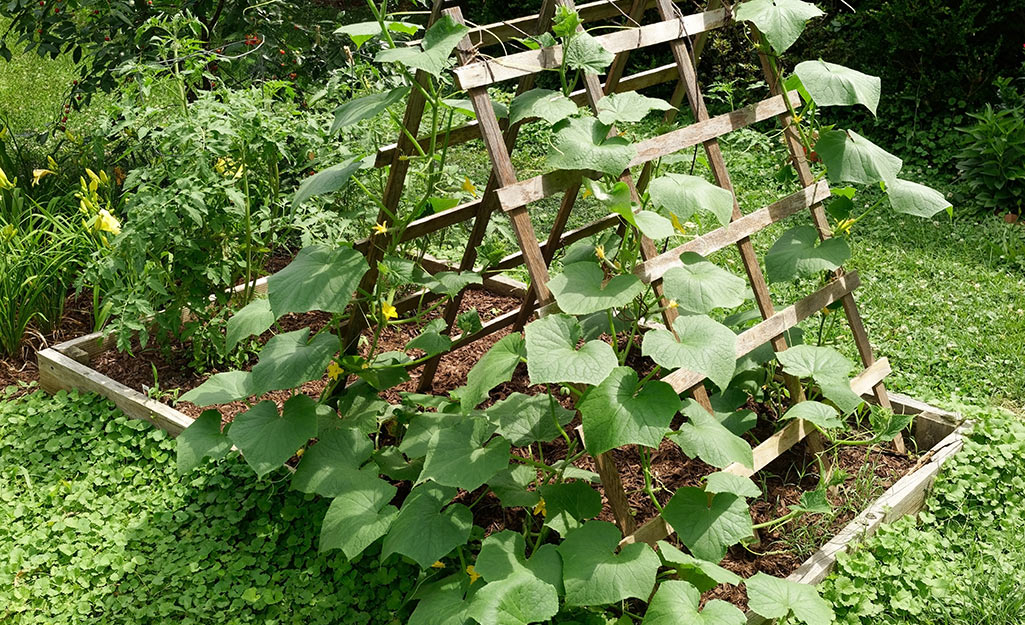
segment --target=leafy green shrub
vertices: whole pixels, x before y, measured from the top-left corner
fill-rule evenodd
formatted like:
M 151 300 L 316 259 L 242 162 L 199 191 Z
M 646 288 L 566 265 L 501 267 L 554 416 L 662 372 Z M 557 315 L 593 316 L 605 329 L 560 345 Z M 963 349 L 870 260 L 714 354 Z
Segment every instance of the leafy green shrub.
M 364 625 L 404 622 L 402 608 L 415 580 L 411 567 L 398 562 L 380 568 L 373 557 L 348 561 L 338 553 L 318 555 L 317 538 L 327 503 L 288 489 L 288 482 L 257 481 L 236 455 L 182 479 L 174 469 L 174 441 L 145 422 L 127 419 L 105 400 L 91 395 L 36 393 L 21 399 L 0 402 L 0 622 L 12 624 L 94 622 L 131 625 L 150 623 L 311 623 Z
M 1025 594 L 1020 572 L 1025 565 L 1025 539 L 1020 530 L 1025 522 L 1025 424 L 1020 417 L 1004 413 L 976 414 L 977 423 L 961 451 L 944 467 L 929 498 L 926 512 L 887 525 L 854 551 L 838 556 L 837 571 L 822 584 L 824 596 L 834 604 L 839 623 L 846 625 L 890 624 L 1017 623 L 1025 610 Z
M 1021 214 L 1025 197 L 1025 108 L 1017 107 L 994 111 L 993 106 L 987 105 L 981 113 L 970 115 L 978 122 L 962 130 L 965 134 L 965 144 L 958 156 L 957 166 L 969 190 L 971 202 L 978 206 L 980 211 L 1011 212 Z

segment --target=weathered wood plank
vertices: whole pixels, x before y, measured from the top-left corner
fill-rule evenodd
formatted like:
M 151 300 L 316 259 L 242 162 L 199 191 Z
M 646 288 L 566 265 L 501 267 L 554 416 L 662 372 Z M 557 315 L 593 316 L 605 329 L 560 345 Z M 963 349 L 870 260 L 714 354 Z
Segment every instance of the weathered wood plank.
M 830 191 L 827 182 L 824 180 L 736 220 L 727 225 L 694 239 L 638 265 L 633 272 L 645 283 L 661 278 L 671 267 L 682 266 L 680 255 L 686 252 L 693 252 L 706 256 L 752 235 L 769 225 L 792 215 L 814 203 L 819 202 L 829 197 Z
M 631 167 L 649 162 L 692 146 L 701 144 L 748 125 L 777 116 L 787 109 L 781 95 L 768 99 L 729 113 L 718 116 L 636 143 L 637 155 L 630 162 Z M 600 177 L 597 173 L 576 171 L 557 170 L 508 185 L 498 190 L 501 206 L 507 211 L 530 203 L 564 190 L 572 184 L 578 183 L 583 175 L 589 174 L 593 177 Z M 799 95 L 793 90 L 790 97 L 799 103 Z
M 789 307 L 778 312 L 737 336 L 736 348 L 737 358 L 741 357 L 795 326 L 804 319 L 838 300 L 858 287 L 860 282 L 857 272 L 851 272 L 832 281 L 820 289 Z M 661 379 L 674 387 L 678 392 L 682 392 L 700 382 L 706 377 L 702 374 L 680 368 Z
M 174 409 L 169 407 L 103 375 L 65 355 L 53 349 L 46 349 L 37 353 L 40 387 L 51 393 L 63 390 L 76 390 L 96 393 L 110 400 L 128 417 L 146 420 L 175 436 L 191 424 L 193 420 Z
M 563 55 L 561 44 L 536 50 L 530 50 L 463 66 L 453 70 L 457 85 L 464 90 L 479 87 L 486 87 L 494 83 L 560 67 Z M 684 16 L 682 20 L 672 19 L 636 28 L 620 30 L 595 37 L 603 48 L 614 54 L 667 42 L 684 36 L 684 32 L 693 35 L 713 29 L 725 23 L 726 13 L 723 9 Z

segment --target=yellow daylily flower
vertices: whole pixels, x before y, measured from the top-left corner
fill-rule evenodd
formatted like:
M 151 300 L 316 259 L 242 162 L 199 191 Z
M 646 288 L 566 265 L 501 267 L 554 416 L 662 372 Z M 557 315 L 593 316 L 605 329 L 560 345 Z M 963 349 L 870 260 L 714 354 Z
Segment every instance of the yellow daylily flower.
M 41 179 L 48 175 L 55 174 L 56 172 L 49 169 L 43 169 L 39 168 L 33 170 L 33 180 L 32 185 L 33 187 L 38 185 Z
M 52 156 L 47 156 L 47 162 L 49 166 L 49 168 L 55 171 L 55 172 L 59 170 L 59 166 L 55 160 Z
M 109 177 L 106 172 L 106 171 L 101 169 L 99 173 L 100 183 L 106 185 L 109 181 Z
M 96 223 L 95 228 L 99 231 L 109 232 L 115 235 L 121 234 L 121 226 L 119 221 L 106 209 L 100 209 L 96 219 Z
M 397 309 L 390 303 L 382 300 L 381 305 L 381 310 L 382 314 L 385 319 L 394 319 L 398 317 Z
M 375 224 L 372 228 L 374 234 L 385 234 L 389 228 L 387 228 L 388 222 L 386 221 L 382 221 L 384 222 Z
M 442 561 L 438 560 L 431 565 L 431 568 L 440 569 L 441 569 L 445 567 L 444 563 Z
M 474 565 L 468 565 L 465 570 L 470 578 L 470 583 L 471 585 L 481 578 L 481 575 L 476 572 Z
M 478 197 L 477 188 L 473 183 L 468 177 L 464 177 L 464 180 L 461 187 L 463 191 L 470 193 L 474 198 Z
M 604 247 L 603 245 L 597 245 L 595 248 L 595 253 L 596 257 L 600 260 L 605 260 L 606 258 Z
M 548 516 L 547 515 L 546 504 L 544 499 L 540 498 L 539 502 L 534 506 L 533 510 L 533 514 L 537 515 L 539 514 L 544 517 Z
M 338 379 L 341 375 L 343 373 L 343 369 L 339 366 L 337 362 L 333 361 L 329 365 L 327 369 L 327 374 L 330 380 L 334 380 Z
M 15 188 L 16 179 L 13 181 L 11 181 L 1 167 L 0 170 L 0 190 L 7 190 Z

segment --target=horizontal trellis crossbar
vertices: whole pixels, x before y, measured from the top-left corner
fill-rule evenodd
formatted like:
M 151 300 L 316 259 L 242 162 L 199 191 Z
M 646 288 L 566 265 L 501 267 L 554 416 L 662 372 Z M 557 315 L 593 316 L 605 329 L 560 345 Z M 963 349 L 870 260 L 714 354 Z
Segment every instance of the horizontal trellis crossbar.
M 635 275 L 646 283 L 659 279 L 672 267 L 683 266 L 679 256 L 686 252 L 692 252 L 705 256 L 753 235 L 769 225 L 810 207 L 830 197 L 830 190 L 827 182 L 823 180 L 813 186 L 807 187 L 765 207 L 742 217 L 722 227 L 693 239 L 646 261 L 638 265 L 634 270 Z
M 772 339 L 783 334 L 811 315 L 838 301 L 855 290 L 861 284 L 857 272 L 853 271 L 838 277 L 805 298 L 765 319 L 753 327 L 739 334 L 736 340 L 736 357 L 741 358 Z M 681 393 L 703 381 L 706 376 L 686 369 L 678 369 L 663 377 L 662 381 L 671 385 L 676 391 Z
M 611 90 L 612 93 L 620 93 L 637 90 L 661 84 L 677 78 L 677 72 L 675 64 L 668 64 L 627 76 L 618 81 Z M 480 138 L 479 122 L 473 120 L 461 126 L 451 129 L 446 136 L 444 144 L 450 147 L 471 141 Z M 393 143 L 381 147 L 376 154 L 374 167 L 386 167 L 396 155 L 398 148 L 398 143 Z M 578 89 L 569 96 L 576 104 L 581 105 L 586 102 L 586 90 Z M 421 149 L 425 150 L 430 146 L 430 136 L 423 136 L 418 138 Z M 533 121 L 537 118 L 526 118 L 525 122 Z
M 726 10 L 719 9 L 659 22 L 634 28 L 626 29 L 594 37 L 607 52 L 620 53 L 668 42 L 714 29 L 726 23 Z M 563 56 L 561 44 L 534 50 L 529 50 L 489 60 L 464 65 L 453 70 L 457 85 L 462 89 L 486 87 L 498 82 L 534 74 L 547 69 L 555 69 L 561 65 Z
M 740 109 L 635 143 L 637 154 L 629 163 L 630 167 L 644 164 L 672 154 L 680 150 L 710 141 L 748 125 L 776 117 L 789 109 L 781 96 L 775 96 Z M 563 191 L 579 181 L 586 173 L 598 178 L 594 173 L 569 170 L 559 170 L 532 177 L 498 189 L 497 193 L 503 209 L 508 211 Z M 791 104 L 800 105 L 800 97 L 798 91 L 790 91 Z

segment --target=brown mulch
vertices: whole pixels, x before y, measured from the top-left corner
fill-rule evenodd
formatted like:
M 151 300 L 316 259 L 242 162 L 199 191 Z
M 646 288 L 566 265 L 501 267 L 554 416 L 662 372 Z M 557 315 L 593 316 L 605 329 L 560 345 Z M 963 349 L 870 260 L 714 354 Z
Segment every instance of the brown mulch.
M 791 573 L 818 547 L 850 521 L 861 508 L 904 475 L 913 465 L 913 459 L 897 456 L 884 449 L 849 448 L 840 451 L 837 467 L 847 478 L 828 495 L 838 514 L 827 524 L 816 516 L 761 531 L 759 544 L 748 547 L 734 546 L 720 565 L 746 578 L 760 571 L 784 578 Z M 154 349 L 136 351 L 133 357 L 110 350 L 92 363 L 94 369 L 139 391 L 154 385 L 154 366 L 160 389 L 186 391 L 201 384 L 209 376 L 190 373 L 187 366 L 191 345 L 176 345 L 167 353 Z M 783 516 L 803 493 L 818 485 L 817 465 L 803 445 L 795 446 L 755 476 L 764 497 L 750 502 L 754 524 Z M 716 469 L 686 455 L 668 438 L 652 456 L 652 471 L 658 499 L 664 505 L 676 488 L 701 485 L 702 479 Z M 443 394 L 465 384 L 467 372 L 493 344 L 511 332 L 508 328 L 442 357 L 431 392 Z M 635 510 L 638 527 L 658 513 L 645 492 L 640 458 L 634 446 L 610 451 L 619 469 L 630 505 Z M 539 520 L 524 509 L 504 509 L 491 493 L 474 507 L 475 522 L 489 533 Z M 476 307 L 484 323 L 519 305 L 521 301 L 475 288 L 466 291 L 460 311 Z M 489 404 L 515 393 L 538 394 L 546 389 L 530 385 L 524 365 L 519 366 L 511 380 L 493 389 Z M 379 339 L 379 351 L 400 350 L 421 331 L 419 325 L 389 326 Z M 317 330 L 330 321 L 330 314 L 311 313 L 304 315 L 289 315 L 281 320 L 281 330 L 289 331 L 309 326 Z M 755 444 L 773 433 L 775 417 L 759 405 L 744 406 L 760 413 L 758 426 L 746 436 Z M 703 601 L 721 598 L 745 609 L 747 600 L 743 587 L 720 586 L 704 594 Z M 76 316 L 69 305 L 70 325 L 63 325 L 60 340 L 91 331 L 91 322 Z M 416 391 L 420 369 L 412 371 L 410 380 L 381 395 L 390 401 L 398 401 L 400 391 Z M 566 442 L 560 438 L 544 446 L 545 459 L 550 463 L 566 457 Z M 643 376 L 654 366 L 634 348 L 626 362 Z M 239 402 L 219 407 L 226 422 L 247 409 L 247 403 Z M 306 383 L 300 391 L 315 397 L 329 384 L 326 378 Z M 870 492 L 855 492 L 855 484 L 865 485 L 858 473 L 869 469 L 872 473 Z M 174 406 L 188 416 L 197 417 L 204 409 L 181 401 Z M 262 397 L 282 404 L 290 395 L 290 391 L 277 391 Z M 594 470 L 593 460 L 586 455 L 576 463 L 580 468 Z M 467 504 L 476 499 L 482 491 L 461 494 Z M 607 505 L 599 519 L 614 521 Z M 566 407 L 572 407 L 571 396 L 559 399 Z M 163 395 L 164 402 L 174 405 L 173 395 Z M 567 432 L 579 425 L 579 418 L 567 426 Z M 0 369 L 0 388 L 5 379 Z M 269 331 L 260 340 L 270 339 Z

